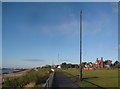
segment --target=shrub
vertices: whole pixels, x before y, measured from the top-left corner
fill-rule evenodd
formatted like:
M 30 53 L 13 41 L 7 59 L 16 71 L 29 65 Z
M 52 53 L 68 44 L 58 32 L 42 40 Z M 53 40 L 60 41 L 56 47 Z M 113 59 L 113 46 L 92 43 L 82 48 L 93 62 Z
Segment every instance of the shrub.
M 40 83 L 44 82 L 47 77 L 45 77 L 49 75 L 48 72 L 49 70 L 50 72 L 50 69 L 44 68 L 40 69 L 38 71 L 34 71 L 32 70 L 27 73 L 26 74 L 26 75 L 16 78 L 9 80 L 11 79 L 7 79 L 4 84 L 2 88 L 3 89 L 10 89 L 8 88 L 13 89 L 21 89 L 26 85 L 29 83 L 35 81 L 36 82 L 40 81 L 38 82 Z

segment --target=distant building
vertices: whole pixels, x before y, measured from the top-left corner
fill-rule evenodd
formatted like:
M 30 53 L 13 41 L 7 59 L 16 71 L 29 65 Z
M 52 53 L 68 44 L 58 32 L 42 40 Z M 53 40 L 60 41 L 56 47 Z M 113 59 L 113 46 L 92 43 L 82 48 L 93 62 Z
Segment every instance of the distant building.
M 92 70 L 93 68 L 93 63 L 92 62 L 88 62 L 87 64 L 87 62 L 83 62 L 84 66 L 84 68 L 82 69 L 87 70 Z
M 104 67 L 103 58 L 102 56 L 99 60 L 99 58 L 96 59 L 96 62 L 95 65 L 96 63 L 95 67 L 98 68 L 103 68 Z
M 105 60 L 104 63 L 104 67 L 109 68 L 110 68 L 110 67 L 112 63 L 112 61 L 110 60 Z

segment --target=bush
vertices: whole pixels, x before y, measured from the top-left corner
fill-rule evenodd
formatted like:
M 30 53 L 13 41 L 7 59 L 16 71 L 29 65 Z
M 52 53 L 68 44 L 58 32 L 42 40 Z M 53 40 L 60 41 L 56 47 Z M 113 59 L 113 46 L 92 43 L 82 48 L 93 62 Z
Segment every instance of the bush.
M 3 85 L 2 89 L 10 89 L 8 88 L 13 89 L 21 89 L 26 85 L 29 83 L 34 81 L 38 83 L 39 80 L 39 83 L 43 83 L 47 77 L 45 77 L 49 75 L 48 71 L 50 71 L 50 69 L 43 68 L 41 69 L 40 69 L 37 71 L 32 70 L 30 71 L 25 75 L 18 78 L 13 79 L 9 80 L 9 79 L 5 81 L 4 85 Z

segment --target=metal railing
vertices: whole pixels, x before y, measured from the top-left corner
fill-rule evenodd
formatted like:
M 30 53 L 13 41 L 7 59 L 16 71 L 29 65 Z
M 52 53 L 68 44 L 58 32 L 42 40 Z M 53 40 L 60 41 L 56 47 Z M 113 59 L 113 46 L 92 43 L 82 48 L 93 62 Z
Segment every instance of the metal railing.
M 49 76 L 49 77 L 46 82 L 44 86 L 44 89 L 51 89 L 53 82 L 55 72 L 52 72 Z

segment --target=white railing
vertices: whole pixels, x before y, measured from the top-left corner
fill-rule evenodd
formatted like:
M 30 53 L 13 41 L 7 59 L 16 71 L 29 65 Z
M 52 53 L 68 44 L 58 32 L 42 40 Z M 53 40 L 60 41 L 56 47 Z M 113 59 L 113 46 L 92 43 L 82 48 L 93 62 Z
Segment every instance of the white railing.
M 44 86 L 44 89 L 51 89 L 53 82 L 55 72 L 52 72 L 49 76 L 49 77 L 46 82 Z

